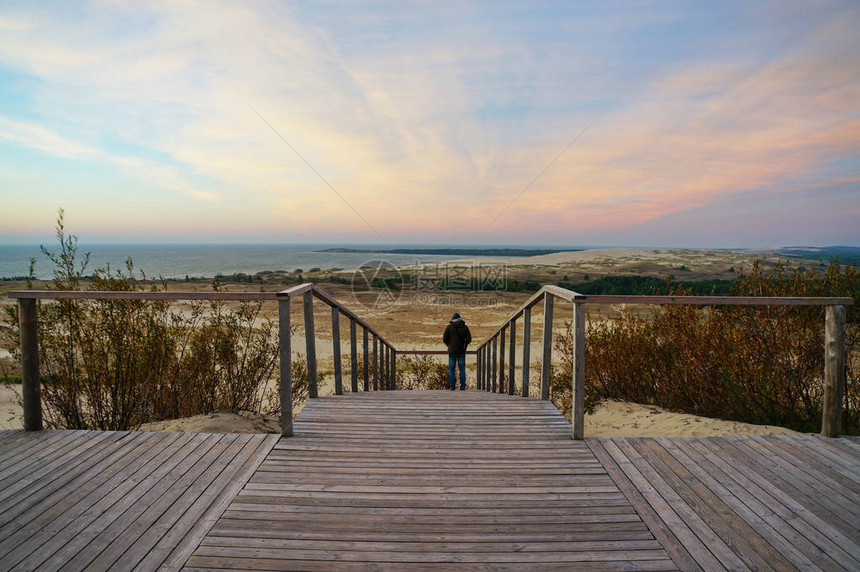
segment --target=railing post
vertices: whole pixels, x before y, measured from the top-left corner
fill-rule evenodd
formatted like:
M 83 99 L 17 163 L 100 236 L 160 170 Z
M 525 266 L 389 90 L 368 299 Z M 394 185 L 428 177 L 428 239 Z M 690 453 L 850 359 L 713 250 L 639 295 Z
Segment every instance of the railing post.
M 476 351 L 476 389 L 480 391 L 480 377 L 481 373 L 480 358 L 480 347 L 478 347 Z
M 381 390 L 388 390 L 388 347 L 386 343 L 382 342 L 381 349 L 381 379 L 380 386 Z
M 838 437 L 841 433 L 843 390 L 846 378 L 845 365 L 846 343 L 846 314 L 844 306 L 840 305 L 826 306 L 825 331 L 825 359 L 823 412 L 821 435 L 829 437 Z
M 516 346 L 516 318 L 510 321 L 510 337 L 509 360 L 508 389 L 508 394 L 512 396 L 515 394 L 515 368 Z
M 574 302 L 573 307 L 573 353 L 572 376 L 572 407 L 571 411 L 572 439 L 580 440 L 584 438 L 584 370 L 585 348 L 585 304 Z
M 543 340 L 543 351 L 541 381 L 541 400 L 548 400 L 550 396 L 550 369 L 552 354 L 552 336 L 553 314 L 553 294 L 546 293 L 544 296 L 544 317 Z
M 284 438 L 293 436 L 293 410 L 292 387 L 291 352 L 291 300 L 288 295 L 278 300 L 279 320 L 279 352 L 280 374 L 280 398 L 281 420 L 281 434 Z
M 479 347 L 477 352 L 475 355 L 475 364 L 476 368 L 475 379 L 475 384 L 476 388 L 479 391 L 484 388 L 481 377 L 484 373 L 484 369 L 481 362 L 484 358 L 483 348 Z
M 351 318 L 350 321 L 350 348 L 351 352 L 350 354 L 351 376 L 351 392 L 358 392 L 358 379 L 357 348 L 357 327 L 356 320 Z
M 484 348 L 484 391 L 490 391 L 490 342 L 487 342 Z
M 492 353 L 491 357 L 492 363 L 492 373 L 491 390 L 494 394 L 497 390 L 497 336 L 492 337 Z
M 341 341 L 339 323 L 339 310 L 337 306 L 332 306 L 332 312 L 331 316 L 332 322 L 332 339 L 334 370 L 335 395 L 343 395 L 342 370 Z
M 304 293 L 303 303 L 304 313 L 304 324 L 306 343 L 306 352 L 308 379 L 308 393 L 310 398 L 318 398 L 317 371 L 315 344 L 314 316 L 313 309 L 313 293 L 312 289 Z
M 392 348 L 391 355 L 391 373 L 392 385 L 391 390 L 397 390 L 396 383 L 396 364 L 397 354 L 396 349 Z
M 394 353 L 394 349 L 391 345 L 388 348 L 388 361 L 387 365 L 388 383 L 388 389 L 393 391 L 394 387 L 393 367 Z
M 369 333 L 367 327 L 362 326 L 363 334 L 363 388 L 365 392 L 369 391 Z
M 484 346 L 478 348 L 478 389 L 482 392 L 484 389 L 484 369 L 486 369 L 484 365 Z
M 387 345 L 381 341 L 380 350 L 380 390 L 387 390 Z
M 530 355 L 531 312 L 531 308 L 525 308 L 523 314 L 523 354 L 522 377 L 522 397 L 529 397 Z
M 38 339 L 37 308 L 36 298 L 20 298 L 18 302 L 19 310 L 19 323 L 21 351 L 22 373 L 23 424 L 26 431 L 37 431 L 43 429 L 40 393 L 41 379 L 40 381 Z
M 394 381 L 392 373 L 393 361 L 393 347 L 388 345 L 387 367 L 387 371 L 388 387 L 389 391 L 394 389 Z
M 506 332 L 506 328 L 503 327 L 499 334 L 499 393 L 501 394 L 505 393 L 505 387 L 504 383 L 505 377 L 505 352 Z
M 485 347 L 484 366 L 484 391 L 491 391 L 490 379 L 491 381 L 491 343 L 488 341 Z
M 379 387 L 379 358 L 378 337 L 374 334 L 373 339 L 373 391 L 378 391 Z

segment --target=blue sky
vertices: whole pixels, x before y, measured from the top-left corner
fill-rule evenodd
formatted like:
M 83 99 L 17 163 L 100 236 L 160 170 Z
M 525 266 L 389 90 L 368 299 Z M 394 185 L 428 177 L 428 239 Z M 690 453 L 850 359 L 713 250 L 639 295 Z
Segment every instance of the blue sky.
M 860 244 L 860 5 L 856 2 L 317 2 L 3 2 L 0 17 L 0 242 L 38 242 L 50 237 L 57 207 L 65 207 L 68 227 L 88 242 L 259 242 L 668 245 L 713 247 Z

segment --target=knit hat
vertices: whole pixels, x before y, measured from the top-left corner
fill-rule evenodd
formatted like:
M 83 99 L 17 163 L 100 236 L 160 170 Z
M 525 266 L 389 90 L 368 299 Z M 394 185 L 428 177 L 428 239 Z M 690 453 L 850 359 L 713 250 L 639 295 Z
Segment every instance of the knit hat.
M 453 320 L 460 319 L 461 317 L 459 313 L 455 312 L 453 314 L 451 319 Z

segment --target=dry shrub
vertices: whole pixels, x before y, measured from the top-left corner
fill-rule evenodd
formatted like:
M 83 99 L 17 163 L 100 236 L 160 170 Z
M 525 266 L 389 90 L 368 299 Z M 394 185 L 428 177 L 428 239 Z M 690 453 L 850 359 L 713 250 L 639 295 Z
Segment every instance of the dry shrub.
M 245 411 L 266 414 L 278 411 L 278 385 L 269 381 L 279 379 L 277 327 L 269 321 L 260 319 L 261 302 L 243 303 L 233 309 L 223 302 L 195 303 L 186 312 L 173 310 L 167 301 L 117 300 L 72 301 L 58 300 L 39 304 L 38 318 L 43 406 L 46 425 L 55 428 L 113 430 L 137 429 L 142 423 L 209 413 L 216 410 Z M 55 266 L 51 290 L 80 290 L 89 256 L 78 257 L 77 237 L 65 235 L 61 211 L 57 227 L 60 250 L 55 253 L 42 249 Z M 89 280 L 89 288 L 101 291 L 143 291 L 145 275 L 138 279 L 130 259 L 124 270 L 96 269 Z M 20 358 L 17 307 L 9 307 L 6 314 L 7 327 L 3 331 L 3 346 Z M 297 403 L 307 398 L 307 368 L 302 354 L 293 363 L 293 393 Z M 152 285 L 152 292 L 165 288 Z
M 397 358 L 397 367 L 395 383 L 395 388 L 399 390 L 443 390 L 448 388 L 448 364 L 439 363 L 433 355 L 422 355 L 408 356 L 404 355 Z
M 611 397 L 699 415 L 762 424 L 779 425 L 803 431 L 818 431 L 821 422 L 824 360 L 824 307 L 768 306 L 751 307 L 719 306 L 703 308 L 689 306 L 657 307 L 649 319 L 625 310 L 613 322 L 590 316 L 586 342 L 586 409 L 592 407 L 603 397 Z M 740 275 L 732 294 L 742 296 L 853 296 L 857 303 L 860 278 L 857 268 L 833 263 L 824 273 L 780 266 L 767 274 L 756 264 L 749 275 Z M 847 385 L 844 392 L 843 426 L 845 433 L 860 431 L 860 397 L 858 393 L 858 327 L 856 306 L 848 306 L 848 336 Z M 572 343 L 569 323 L 567 331 L 554 342 L 562 357 L 561 366 L 553 378 L 554 396 L 569 410 Z
M 351 393 L 352 381 L 351 356 L 348 350 L 343 356 L 342 374 L 343 384 L 343 388 L 345 392 L 350 391 Z M 363 391 L 364 387 L 364 362 L 362 349 L 358 348 L 356 359 L 356 367 L 358 392 Z M 369 353 L 368 360 L 368 388 L 372 389 L 374 374 L 372 360 L 372 353 Z

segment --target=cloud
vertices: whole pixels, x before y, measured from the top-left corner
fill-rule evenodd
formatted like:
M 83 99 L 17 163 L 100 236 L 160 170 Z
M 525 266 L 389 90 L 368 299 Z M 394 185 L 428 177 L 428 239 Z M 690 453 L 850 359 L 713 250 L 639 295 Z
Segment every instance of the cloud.
M 652 77 L 649 87 L 631 98 L 625 105 L 611 111 L 582 147 L 572 149 L 559 168 L 547 174 L 518 211 L 539 220 L 548 212 L 569 212 L 569 218 L 546 217 L 548 232 L 562 232 L 566 223 L 585 229 L 632 224 L 700 207 L 740 191 L 779 186 L 789 193 L 811 172 L 825 178 L 834 176 L 824 166 L 834 161 L 858 159 L 857 151 L 860 140 L 860 123 L 856 119 L 860 106 L 860 60 L 850 48 L 858 43 L 855 39 L 833 47 L 834 29 L 860 23 L 860 19 L 842 16 L 836 25 L 832 22 L 812 31 L 803 43 L 765 64 L 754 65 L 741 62 L 700 62 Z
M 26 120 L 9 111 L 0 121 L 0 135 L 8 141 L 57 156 L 113 165 L 155 186 L 221 205 L 211 213 L 213 230 L 230 219 L 235 228 L 323 238 L 334 234 L 374 240 L 376 235 L 256 116 L 256 110 L 390 242 L 428 235 L 455 242 L 468 241 L 500 212 L 599 111 L 607 113 L 488 230 L 485 240 L 508 242 L 524 238 L 580 241 L 610 228 L 618 232 L 723 201 L 735 193 L 778 188 L 790 192 L 813 179 L 818 186 L 836 178 L 830 164 L 857 159 L 860 50 L 855 32 L 860 25 L 857 6 L 836 3 L 793 25 L 791 42 L 768 25 L 768 14 L 745 14 L 744 32 L 720 33 L 697 20 L 703 8 L 631 8 L 618 18 L 617 7 L 596 5 L 588 17 L 571 8 L 548 10 L 549 16 L 513 7 L 333 4 L 323 9 L 274 3 L 180 2 L 127 3 L 118 1 L 76 5 L 69 10 L 25 9 L 0 14 L 0 66 L 38 80 L 30 93 Z M 682 55 L 662 53 L 660 35 L 694 25 L 711 49 L 681 34 L 678 39 L 695 48 Z M 730 47 L 758 42 L 747 52 Z
M 145 179 L 161 188 L 179 191 L 200 199 L 214 200 L 217 196 L 213 193 L 197 190 L 173 168 L 162 164 L 132 156 L 123 156 L 110 153 L 98 148 L 76 142 L 44 127 L 12 120 L 6 117 L 0 116 L 0 138 L 18 145 L 38 150 L 57 157 L 109 164 L 117 167 L 139 178 Z
M 36 149 L 60 157 L 86 159 L 100 155 L 97 150 L 70 140 L 42 127 L 19 122 L 0 116 L 0 137 L 18 144 Z

